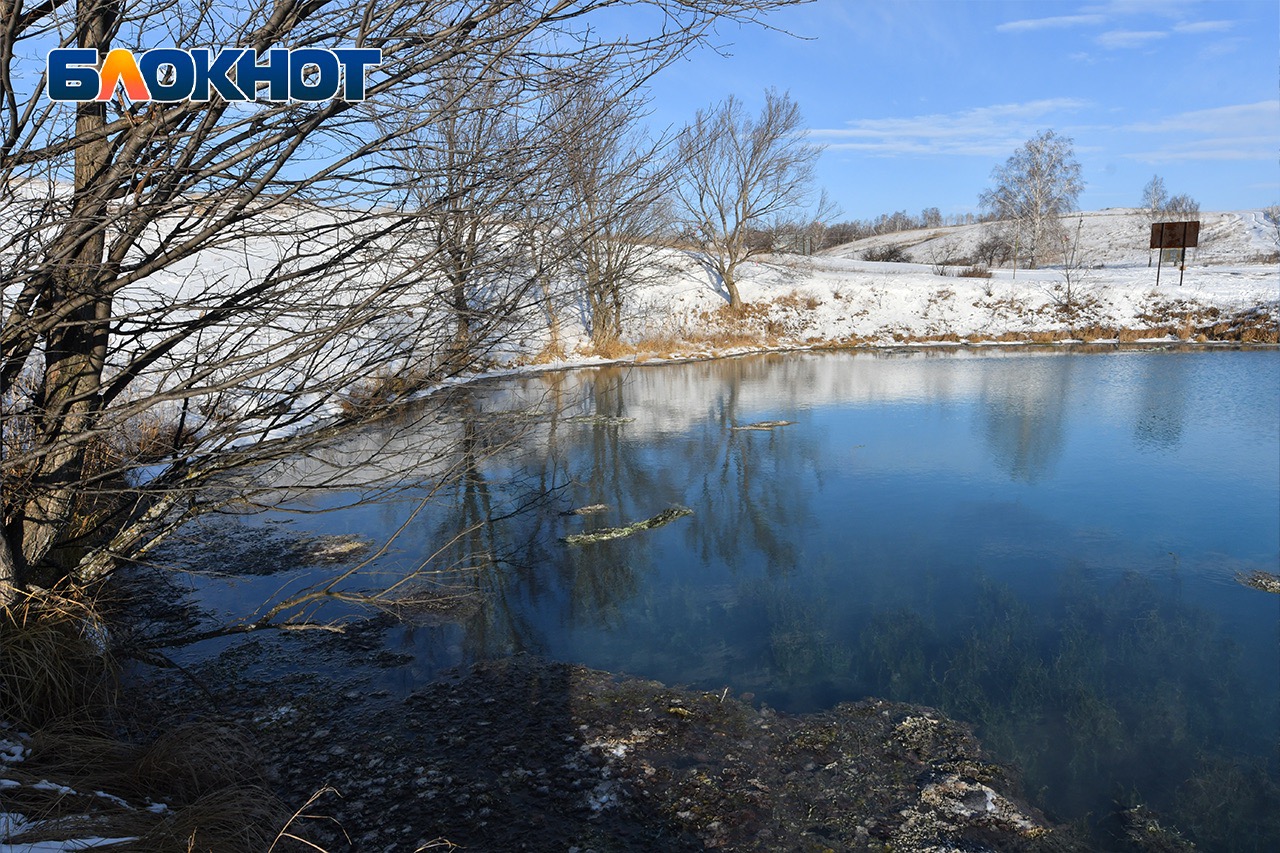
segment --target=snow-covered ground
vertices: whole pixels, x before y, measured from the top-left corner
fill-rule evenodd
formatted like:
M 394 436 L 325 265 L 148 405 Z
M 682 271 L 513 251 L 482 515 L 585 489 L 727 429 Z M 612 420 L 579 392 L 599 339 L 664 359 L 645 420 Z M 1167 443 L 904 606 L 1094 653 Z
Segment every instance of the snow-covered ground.
M 679 273 L 635 293 L 630 337 L 642 352 L 647 341 L 664 343 L 668 350 L 714 351 L 717 338 L 728 346 L 751 346 L 751 339 L 780 346 L 828 343 L 892 344 L 907 341 L 960 341 L 1145 338 L 1220 336 L 1235 315 L 1260 310 L 1253 323 L 1273 328 L 1280 288 L 1276 231 L 1259 211 L 1203 214 L 1200 248 L 1190 251 L 1185 273 L 1165 263 L 1161 268 L 1148 248 L 1149 220 L 1140 212 L 1109 210 L 1075 215 L 1066 223 L 1073 235 L 1078 232 L 1081 262 L 1066 270 L 1060 263 L 1031 270 L 995 269 L 989 279 L 959 276 L 986 230 L 981 224 L 892 234 L 843 245 L 815 257 L 775 256 L 744 266 L 738 283 L 748 309 L 741 318 L 729 318 L 720 310 L 727 298 L 713 276 L 702 269 L 692 254 L 683 257 Z M 913 263 L 880 263 L 861 260 L 865 250 L 891 243 L 906 247 Z
M 1147 267 L 1150 219 L 1145 209 L 1111 208 L 1100 211 L 1076 213 L 1063 217 L 1062 222 L 1068 237 L 1079 237 L 1082 259 L 1090 265 Z M 1190 264 L 1237 264 L 1255 262 L 1277 251 L 1277 231 L 1259 209 L 1233 212 L 1208 212 L 1196 216 L 1201 222 L 1199 246 L 1188 253 Z M 908 231 L 874 237 L 839 246 L 825 253 L 836 257 L 860 258 L 865 250 L 892 244 L 901 245 L 915 261 L 926 264 L 952 257 L 971 256 L 977 246 L 990 232 L 985 224 Z

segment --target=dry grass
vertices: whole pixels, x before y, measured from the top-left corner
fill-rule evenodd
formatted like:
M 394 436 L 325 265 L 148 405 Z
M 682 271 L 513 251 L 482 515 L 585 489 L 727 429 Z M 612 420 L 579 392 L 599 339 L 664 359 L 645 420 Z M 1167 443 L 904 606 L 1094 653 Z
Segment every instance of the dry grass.
M 116 666 L 101 645 L 102 623 L 90 604 L 80 600 L 48 592 L 20 593 L 15 603 L 0 609 L 0 698 L 0 719 L 23 729 L 35 729 L 57 720 L 75 720 L 92 716 L 114 696 Z
M 973 265 L 960 270 L 955 274 L 959 277 L 989 279 L 993 277 L 993 273 L 989 269 L 984 266 L 978 265 Z
M 208 851 L 216 853 L 261 853 L 273 843 L 286 819 L 276 799 L 265 789 L 237 788 L 213 792 L 186 806 L 156 810 L 129 804 L 100 794 L 75 795 L 49 790 L 46 803 L 14 803 L 6 796 L 6 808 L 17 806 L 32 823 L 23 831 L 10 837 L 10 842 L 19 845 L 97 837 L 127 840 L 125 849 L 142 853 L 180 853 L 184 851 Z M 7 789 L 7 794 L 37 791 L 29 785 Z
M 337 401 L 341 414 L 346 417 L 362 417 L 385 408 L 406 395 L 423 387 L 427 382 L 427 376 L 414 371 L 386 371 L 378 373 L 338 395 Z
M 141 851 L 219 851 L 253 853 L 267 849 L 289 823 L 288 810 L 267 788 L 262 758 L 245 734 L 234 727 L 214 721 L 189 722 L 176 727 L 149 744 L 134 744 L 115 739 L 88 722 L 63 719 L 38 730 L 25 741 L 30 751 L 23 762 L 4 770 L 13 785 L 5 789 L 6 810 L 24 815 L 33 824 L 11 840 L 24 843 L 91 836 L 133 839 L 127 849 Z
M 21 594 L 14 604 L 0 609 L 0 718 L 7 726 L 7 738 L 19 740 L 26 751 L 20 762 L 2 764 L 4 811 L 23 816 L 28 825 L 7 841 L 22 844 L 90 837 L 130 839 L 127 849 L 141 851 L 219 851 L 253 853 L 268 849 L 288 819 L 287 809 L 267 790 L 263 760 L 244 731 L 216 721 L 194 721 L 175 726 L 148 744 L 134 744 L 108 734 L 103 722 L 118 716 L 115 664 L 103 644 L 106 634 L 91 600 L 47 592 Z M 147 808 L 152 803 L 165 803 L 164 808 Z
M 1280 343 L 1280 328 L 1275 317 L 1268 310 L 1256 309 L 1239 313 L 1226 320 L 1198 330 L 1211 340 L 1272 344 Z
M 824 303 L 820 298 L 812 294 L 802 294 L 797 290 L 793 290 L 787 294 L 777 297 L 770 303 L 749 303 L 753 305 L 772 305 L 776 307 L 785 309 L 814 311 Z
M 567 356 L 567 352 L 559 341 L 549 343 L 544 346 L 529 360 L 528 364 L 541 365 L 564 360 Z

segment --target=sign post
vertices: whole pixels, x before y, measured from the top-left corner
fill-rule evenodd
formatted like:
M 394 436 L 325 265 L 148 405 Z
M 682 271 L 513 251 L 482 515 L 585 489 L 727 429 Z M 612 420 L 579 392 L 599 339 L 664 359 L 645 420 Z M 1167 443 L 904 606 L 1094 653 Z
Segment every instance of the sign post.
M 1150 249 L 1160 249 L 1160 257 L 1157 267 L 1157 287 L 1159 283 L 1161 267 L 1165 258 L 1166 250 L 1177 251 L 1177 256 L 1169 258 L 1171 262 L 1178 261 L 1180 272 L 1179 285 L 1181 286 L 1185 269 L 1185 248 L 1198 246 L 1198 236 L 1201 223 L 1197 221 L 1151 223 Z

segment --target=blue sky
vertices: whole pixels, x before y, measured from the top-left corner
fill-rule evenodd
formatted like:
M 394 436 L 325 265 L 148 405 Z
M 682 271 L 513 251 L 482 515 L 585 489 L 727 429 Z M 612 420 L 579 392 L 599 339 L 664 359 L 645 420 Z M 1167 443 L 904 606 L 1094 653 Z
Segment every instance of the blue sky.
M 788 90 L 801 106 L 814 141 L 827 145 L 817 171 L 848 219 L 937 205 L 945 215 L 977 210 L 977 196 L 989 183 L 991 171 L 1028 138 L 1046 127 L 1073 138 L 1086 183 L 1079 205 L 1086 210 L 1139 204 L 1142 188 L 1154 173 L 1162 176 L 1170 193 L 1189 193 L 1207 211 L 1258 207 L 1280 201 L 1280 4 L 1273 0 L 1112 0 L 1105 2 L 966 0 L 821 0 L 771 17 L 768 22 L 806 39 L 751 28 L 721 27 L 715 40 L 727 57 L 705 49 L 663 71 L 653 82 L 653 125 L 684 124 L 696 109 L 734 93 L 755 110 L 767 86 Z

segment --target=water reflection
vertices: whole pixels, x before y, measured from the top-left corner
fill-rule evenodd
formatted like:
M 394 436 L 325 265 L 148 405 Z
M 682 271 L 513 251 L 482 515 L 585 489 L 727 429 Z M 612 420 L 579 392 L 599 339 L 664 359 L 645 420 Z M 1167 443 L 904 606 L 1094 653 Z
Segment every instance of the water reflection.
M 1137 379 L 1137 400 L 1134 429 L 1135 441 L 1146 447 L 1165 449 L 1175 448 L 1182 437 L 1186 404 L 1186 392 L 1190 359 L 1174 355 L 1141 359 Z
M 868 695 L 932 704 L 975 724 L 992 750 L 1024 766 L 1037 801 L 1058 819 L 1103 818 L 1130 797 L 1159 809 L 1207 849 L 1263 849 L 1280 843 L 1280 695 L 1276 601 L 1230 581 L 1234 571 L 1274 570 L 1280 551 L 1280 394 L 1277 352 L 1054 354 L 1023 352 L 976 356 L 811 354 L 746 358 L 666 367 L 603 368 L 521 378 L 452 391 L 448 417 L 432 418 L 427 434 L 449 437 L 448 465 L 457 475 L 400 536 L 396 565 L 428 564 L 439 589 L 464 589 L 474 602 L 396 635 L 415 662 L 386 678 L 403 690 L 450 663 L 527 651 L 672 682 L 749 693 L 785 710 L 809 710 Z M 680 503 L 695 515 L 628 538 L 570 548 L 565 535 L 631 523 Z M 385 537 L 386 518 L 343 516 L 344 530 Z M 733 430 L 755 421 L 794 421 L 770 430 Z M 565 513 L 593 504 L 607 508 L 589 516 Z
M 997 466 L 1006 471 L 1012 479 L 1033 483 L 1051 474 L 1061 455 L 1065 438 L 1065 419 L 1068 401 L 1072 399 L 1072 380 L 1074 368 L 1080 357 L 1066 355 L 1058 358 L 1036 360 L 1017 369 L 991 370 L 983 384 L 980 407 L 985 419 L 985 435 Z

